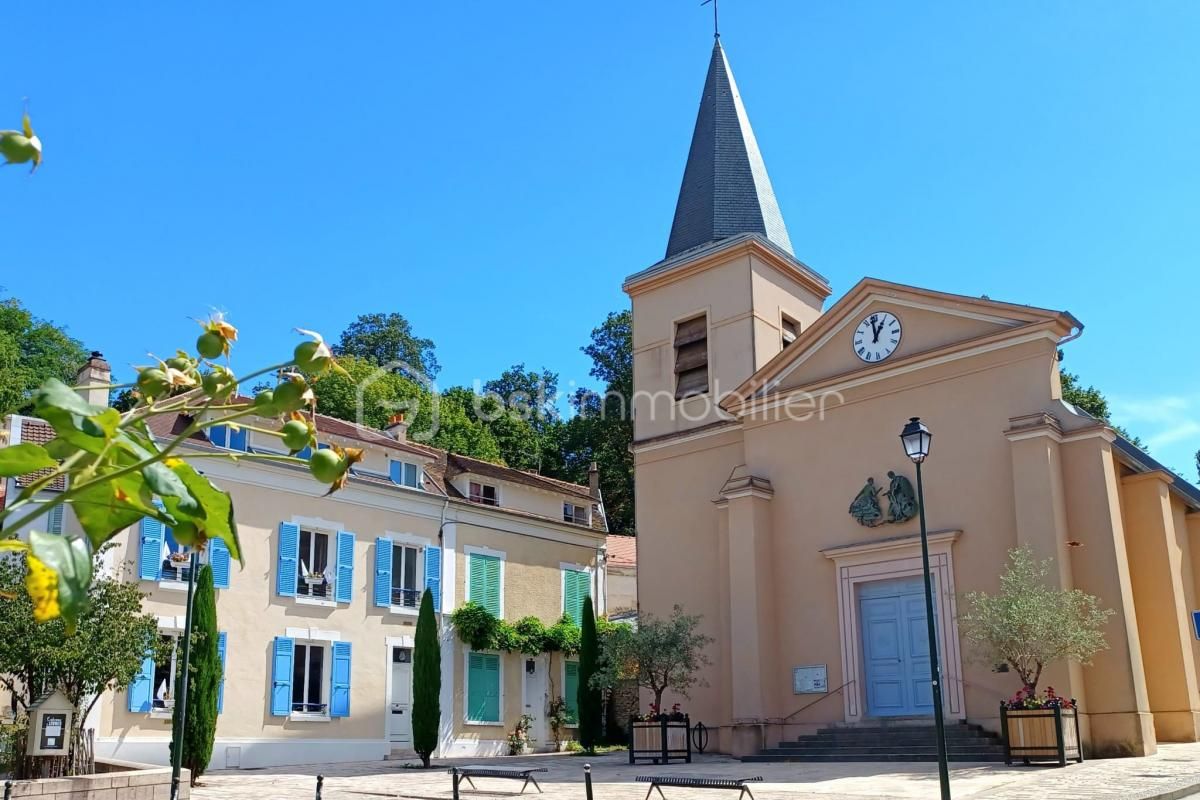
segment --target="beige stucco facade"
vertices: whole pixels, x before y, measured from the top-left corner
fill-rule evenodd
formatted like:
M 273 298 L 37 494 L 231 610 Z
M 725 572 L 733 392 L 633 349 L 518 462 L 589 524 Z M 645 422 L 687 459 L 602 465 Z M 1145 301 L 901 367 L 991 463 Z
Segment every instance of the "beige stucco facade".
M 957 635 L 956 613 L 962 592 L 996 590 L 1008 550 L 1024 543 L 1056 563 L 1055 584 L 1092 593 L 1115 612 L 1105 630 L 1109 646 L 1090 665 L 1054 664 L 1041 682 L 1080 700 L 1085 738 L 1095 752 L 1150 753 L 1158 741 L 1195 741 L 1200 733 L 1199 648 L 1191 624 L 1200 578 L 1200 494 L 1117 437 L 1111 428 L 1062 402 L 1056 351 L 1083 328 L 1071 315 L 866 279 L 828 309 L 800 264 L 749 235 L 633 276 L 624 284 L 633 304 L 638 555 L 638 598 L 642 611 L 662 615 L 680 602 L 714 639 L 703 685 L 685 702 L 693 718 L 720 729 L 721 749 L 744 753 L 822 725 L 872 722 L 868 688 L 879 674 L 867 657 L 862 612 L 873 593 L 921 576 L 918 521 L 863 527 L 847 511 L 868 477 L 886 489 L 889 469 L 916 481 L 897 435 L 909 417 L 920 416 L 935 434 L 924 476 L 946 715 L 997 728 L 999 702 L 1020 687 L 1013 674 L 992 672 Z M 709 392 L 678 401 L 672 390 L 672 338 L 676 320 L 707 313 Z M 887 311 L 904 327 L 896 350 L 873 364 L 855 354 L 855 328 L 866 318 Z M 797 694 L 792 670 L 816 666 L 827 670 L 825 691 Z M 778 324 L 782 314 L 804 321 L 798 340 L 784 348 Z M 770 293 L 756 291 L 760 275 L 775 275 Z
M 501 652 L 487 653 L 500 666 L 497 715 L 470 721 L 466 708 L 469 651 L 450 626 L 450 614 L 470 599 L 471 555 L 498 559 L 499 616 L 511 623 L 530 615 L 551 626 L 567 611 L 566 576 L 585 586 L 599 614 L 605 613 L 604 532 L 602 505 L 584 488 L 454 456 L 450 462 L 478 470 L 452 474 L 442 452 L 319 416 L 319 441 L 366 450 L 347 486 L 331 496 L 302 469 L 270 462 L 205 458 L 204 474 L 232 495 L 245 567 L 230 563 L 228 586 L 216 588 L 218 627 L 224 635 L 225 680 L 211 768 L 266 766 L 378 759 L 411 752 L 411 691 L 411 662 L 420 592 L 438 584 L 442 674 L 440 756 L 507 754 L 507 737 L 524 713 L 535 717 L 530 733 L 535 749 L 552 746 L 546 704 L 565 693 L 565 657 Z M 113 693 L 98 703 L 87 724 L 95 729 L 99 754 L 150 763 L 167 763 L 173 686 L 160 680 L 163 667 L 147 661 L 143 686 Z M 154 540 L 142 522 L 117 536 L 106 567 L 145 591 L 144 609 L 158 618 L 160 635 L 177 636 L 185 624 L 186 581 L 168 559 L 174 540 Z M 323 572 L 303 551 L 289 568 L 281 559 L 286 525 L 311 537 L 328 536 L 326 583 L 302 591 L 304 574 Z M 394 571 L 393 546 L 415 560 L 414 581 L 398 589 L 380 570 L 381 563 Z M 318 673 L 309 662 L 303 707 L 295 705 L 293 668 L 301 661 L 301 646 L 306 657 L 319 653 Z M 15 438 L 39 434 L 42 421 L 18 417 L 7 420 Z M 469 500 L 470 480 L 496 488 L 495 506 Z M 252 431 L 241 449 L 278 451 L 278 441 Z M 418 466 L 419 480 L 410 486 L 388 477 L 412 474 L 391 469 L 395 460 Z M 586 519 L 564 520 L 564 503 L 587 509 Z M 68 510 L 61 522 L 64 534 L 79 535 L 78 524 Z M 214 445 L 197 438 L 183 450 L 211 452 Z M 347 532 L 352 536 L 352 556 L 339 550 Z M 286 664 L 281 668 L 279 639 L 287 640 Z M 348 661 L 344 674 L 337 672 L 339 657 Z M 347 683 L 346 697 L 334 698 Z

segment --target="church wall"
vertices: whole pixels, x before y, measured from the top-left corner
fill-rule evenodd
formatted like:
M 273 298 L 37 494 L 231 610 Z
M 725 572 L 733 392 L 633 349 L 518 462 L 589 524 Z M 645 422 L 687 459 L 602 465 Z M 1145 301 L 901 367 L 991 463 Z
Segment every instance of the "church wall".
M 790 675 L 793 666 L 826 663 L 831 691 L 844 684 L 834 564 L 819 553 L 824 548 L 920 532 L 917 520 L 867 529 L 847 514 L 847 506 L 870 475 L 885 488 L 889 468 L 915 480 L 914 468 L 904 455 L 897 435 L 908 416 L 920 414 L 934 432 L 932 453 L 925 469 L 929 530 L 962 530 L 962 535 L 952 548 L 957 592 L 998 588 L 998 564 L 1003 563 L 1008 549 L 1016 545 L 1011 458 L 1004 434 L 1011 418 L 1049 402 L 1044 363 L 1052 355 L 1049 342 L 1021 345 L 1016 352 L 986 354 L 954 367 L 954 376 L 945 365 L 923 372 L 921 380 L 902 379 L 865 386 L 845 394 L 846 403 L 830 406 L 824 421 L 782 421 L 746 427 L 747 462 L 753 473 L 772 480 L 779 618 L 774 628 L 778 631 L 780 658 L 776 704 L 783 716 L 816 698 L 791 695 Z M 962 684 L 968 718 L 995 718 L 999 700 L 1018 689 L 1012 676 L 998 675 L 978 666 L 947 664 L 946 680 Z M 797 721 L 834 722 L 844 719 L 842 701 L 831 698 L 808 709 Z
M 742 461 L 741 432 L 736 429 L 636 454 L 636 474 L 638 549 L 637 587 L 639 610 L 661 617 L 668 616 L 677 603 L 688 613 L 702 615 L 701 630 L 715 640 L 706 652 L 714 665 L 702 673 L 709 685 L 692 688 L 690 700 L 668 692 L 663 701 L 667 708 L 678 701 L 694 719 L 712 727 L 729 718 L 729 657 L 727 560 L 718 531 L 725 518 L 713 502 L 730 473 Z M 653 699 L 643 691 L 642 710 Z
M 785 315 L 800 324 L 801 332 L 811 326 L 820 315 L 823 299 L 804 286 L 752 255 L 751 260 L 753 301 L 755 312 L 754 347 L 755 369 L 760 368 L 782 350 L 781 329 L 781 318 Z

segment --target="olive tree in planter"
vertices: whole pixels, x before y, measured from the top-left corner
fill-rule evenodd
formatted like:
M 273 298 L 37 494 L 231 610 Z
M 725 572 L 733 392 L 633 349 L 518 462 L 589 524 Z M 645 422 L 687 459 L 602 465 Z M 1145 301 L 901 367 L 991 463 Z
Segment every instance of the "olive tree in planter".
M 999 593 L 973 592 L 965 594 L 958 623 L 963 637 L 974 646 L 977 656 L 986 663 L 1006 665 L 1016 672 L 1023 685 L 1012 698 L 1002 703 L 1001 711 L 1009 759 L 1052 757 L 1065 765 L 1067 758 L 1082 758 L 1074 699 L 1058 696 L 1050 686 L 1040 695 L 1037 688 L 1046 666 L 1066 660 L 1088 665 L 1095 654 L 1108 647 L 1102 629 L 1114 611 L 1101 608 L 1099 599 L 1078 589 L 1055 589 L 1046 582 L 1054 563 L 1050 559 L 1039 561 L 1028 546 L 1010 550 L 1007 570 L 1000 577 Z

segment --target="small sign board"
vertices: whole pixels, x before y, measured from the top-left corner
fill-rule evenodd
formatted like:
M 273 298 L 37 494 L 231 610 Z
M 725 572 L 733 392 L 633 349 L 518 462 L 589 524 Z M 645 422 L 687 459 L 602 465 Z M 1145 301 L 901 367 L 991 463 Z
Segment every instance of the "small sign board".
M 41 697 L 29 707 L 31 722 L 27 744 L 27 754 L 33 756 L 63 756 L 68 754 L 74 706 L 60 691 L 54 691 Z
M 793 688 L 794 694 L 822 694 L 828 692 L 827 673 L 827 664 L 798 666 L 793 669 Z
M 1192 618 L 1195 635 L 1198 641 L 1200 638 L 1200 610 L 1192 611 Z

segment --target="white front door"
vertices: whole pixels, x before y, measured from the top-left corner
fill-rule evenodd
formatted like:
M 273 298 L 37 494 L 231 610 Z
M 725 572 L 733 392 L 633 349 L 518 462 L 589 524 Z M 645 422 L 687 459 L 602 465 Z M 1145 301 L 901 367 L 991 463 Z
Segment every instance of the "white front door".
M 405 647 L 391 647 L 391 681 L 388 720 L 388 736 L 390 742 L 411 747 L 412 741 L 412 649 Z
M 546 721 L 547 695 L 547 668 L 543 658 L 527 656 L 524 659 L 524 713 L 532 718 L 529 730 L 529 736 L 532 748 L 538 749 L 548 745 Z

